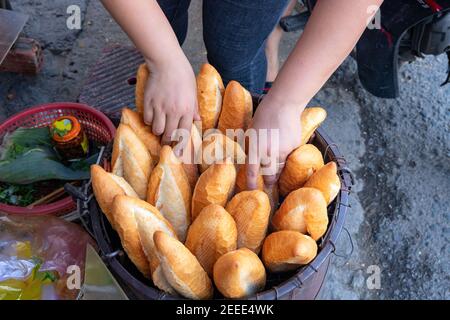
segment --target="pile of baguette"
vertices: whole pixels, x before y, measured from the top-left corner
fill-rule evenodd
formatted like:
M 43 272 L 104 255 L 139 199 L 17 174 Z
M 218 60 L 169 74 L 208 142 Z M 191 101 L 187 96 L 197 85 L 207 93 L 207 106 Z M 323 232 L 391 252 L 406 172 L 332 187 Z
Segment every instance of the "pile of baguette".
M 236 165 L 238 159 L 246 156 L 244 150 L 234 141 L 223 134 L 226 129 L 246 129 L 251 122 L 252 112 L 251 96 L 237 81 L 231 81 L 225 89 L 219 74 L 211 65 L 205 64 L 197 77 L 199 109 L 204 130 L 214 128 L 220 129 L 212 135 L 204 136 L 193 126 L 190 143 L 214 144 L 215 148 L 223 148 L 228 144 L 236 144 L 234 151 L 212 164 L 193 164 L 176 157 L 171 146 L 161 146 L 160 140 L 144 122 L 142 117 L 144 88 L 149 73 L 145 65 L 139 67 L 136 94 L 137 112 L 125 108 L 115 137 L 112 158 L 112 172 L 107 172 L 97 164 L 91 167 L 93 191 L 100 207 L 119 236 L 124 250 L 140 272 L 158 288 L 170 294 L 193 299 L 212 299 L 215 287 L 226 298 L 244 298 L 265 289 L 266 272 L 282 272 L 296 269 L 311 262 L 317 254 L 318 248 L 316 242 L 325 234 L 328 224 L 327 206 L 335 199 L 341 187 L 335 162 L 324 163 L 321 152 L 313 145 L 307 143 L 316 129 L 325 119 L 327 113 L 321 108 L 307 108 L 299 120 L 303 126 L 302 145 L 290 155 L 275 187 L 267 188 L 260 175 L 257 190 L 247 190 L 245 165 Z M 284 201 L 279 205 L 279 194 Z

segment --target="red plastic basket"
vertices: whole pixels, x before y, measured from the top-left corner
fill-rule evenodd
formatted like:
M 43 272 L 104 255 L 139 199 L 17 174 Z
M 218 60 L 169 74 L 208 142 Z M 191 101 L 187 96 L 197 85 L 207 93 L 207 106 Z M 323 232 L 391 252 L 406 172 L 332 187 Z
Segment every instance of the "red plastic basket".
M 70 115 L 74 116 L 79 120 L 89 139 L 104 144 L 106 144 L 114 138 L 115 132 L 115 128 L 112 122 L 104 114 L 93 108 L 83 104 L 63 102 L 55 103 L 46 104 L 31 108 L 8 119 L 4 123 L 0 124 L 0 142 L 4 135 L 21 127 L 32 128 L 48 126 L 58 117 Z M 76 205 L 70 196 L 50 204 L 36 206 L 32 208 L 13 206 L 0 203 L 0 213 L 15 214 L 24 214 L 41 215 L 48 214 L 59 215 L 71 212 L 76 209 Z

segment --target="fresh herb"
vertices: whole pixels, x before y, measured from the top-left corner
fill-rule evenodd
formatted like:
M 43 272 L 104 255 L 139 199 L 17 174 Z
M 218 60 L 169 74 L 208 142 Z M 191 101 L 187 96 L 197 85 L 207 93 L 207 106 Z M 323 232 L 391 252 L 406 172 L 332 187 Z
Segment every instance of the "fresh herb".
M 6 204 L 25 207 L 33 203 L 35 200 L 34 194 L 35 192 L 33 185 L 13 185 L 15 184 L 8 185 L 4 184 L 0 184 L 0 202 Z

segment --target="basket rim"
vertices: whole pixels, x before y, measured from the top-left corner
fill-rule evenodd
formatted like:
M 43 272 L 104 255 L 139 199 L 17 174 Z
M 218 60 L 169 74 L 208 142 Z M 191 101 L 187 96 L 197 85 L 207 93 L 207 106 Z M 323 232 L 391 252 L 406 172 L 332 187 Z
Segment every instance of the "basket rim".
M 302 284 L 317 272 L 335 250 L 336 244 L 342 230 L 349 205 L 349 197 L 350 191 L 354 183 L 352 173 L 346 168 L 346 161 L 337 146 L 323 130 L 320 128 L 316 130 L 316 139 L 319 139 L 326 148 L 323 156 L 337 163 L 339 177 L 341 181 L 341 187 L 337 198 L 334 200 L 335 206 L 332 219 L 329 227 L 323 238 L 318 255 L 307 265 L 301 268 L 291 277 L 278 285 L 264 291 L 255 294 L 246 298 L 246 300 L 276 300 L 280 297 L 296 288 L 300 288 Z M 109 255 L 114 254 L 114 252 L 107 240 L 109 235 L 105 234 L 101 224 L 105 222 L 104 216 L 98 206 L 94 197 L 92 197 L 89 205 L 90 209 L 90 213 L 98 216 L 99 220 L 93 219 L 92 227 L 94 235 L 107 265 L 108 265 L 116 272 L 120 271 L 122 275 L 118 275 L 121 280 L 126 282 L 126 285 L 142 291 L 152 292 L 156 299 L 167 300 L 171 300 L 184 299 L 178 297 L 172 296 L 151 286 L 145 284 L 128 271 L 119 261 L 116 257 Z
M 50 103 L 42 104 L 29 108 L 10 117 L 0 124 L 0 137 L 17 121 L 37 113 L 51 111 L 49 110 L 68 109 L 73 109 L 86 112 L 92 114 L 104 124 L 113 139 L 116 129 L 112 122 L 105 114 L 94 108 L 85 104 L 72 102 L 54 102 Z M 0 203 L 0 212 L 5 212 L 9 214 L 22 215 L 32 215 L 36 216 L 50 214 L 54 213 L 56 211 L 64 211 L 73 206 L 75 210 L 77 206 L 70 195 L 60 200 L 49 204 L 47 204 L 34 206 L 33 208 L 16 206 Z

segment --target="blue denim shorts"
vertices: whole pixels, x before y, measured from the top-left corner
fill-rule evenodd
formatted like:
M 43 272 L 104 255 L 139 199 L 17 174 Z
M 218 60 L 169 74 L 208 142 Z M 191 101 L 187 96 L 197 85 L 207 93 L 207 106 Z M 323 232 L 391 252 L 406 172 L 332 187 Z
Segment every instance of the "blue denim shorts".
M 238 81 L 252 93 L 261 93 L 264 87 L 267 70 L 267 62 L 265 54 L 265 44 L 266 40 L 279 21 L 289 0 L 203 0 L 203 36 L 207 52 L 208 62 L 215 66 L 222 76 L 225 83 L 234 80 Z M 181 45 L 186 37 L 188 22 L 188 11 L 190 0 L 157 0 L 172 26 Z

